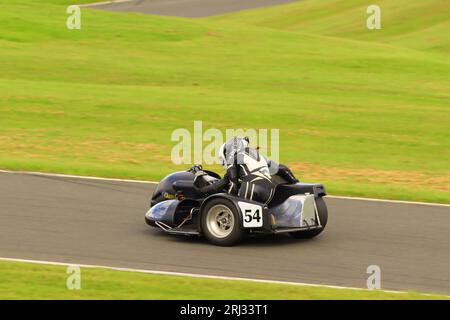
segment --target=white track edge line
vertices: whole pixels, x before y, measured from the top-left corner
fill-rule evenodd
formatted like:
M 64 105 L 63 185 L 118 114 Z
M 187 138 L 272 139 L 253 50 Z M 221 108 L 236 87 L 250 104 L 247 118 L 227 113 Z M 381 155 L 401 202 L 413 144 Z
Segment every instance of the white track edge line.
M 401 204 L 421 205 L 428 206 L 433 206 L 450 207 L 450 204 L 433 203 L 429 202 L 408 201 L 404 200 L 399 200 L 379 199 L 375 198 L 355 197 L 345 196 L 327 195 L 327 197 L 336 199 L 351 200 L 369 201 L 374 202 L 396 203 Z
M 71 175 L 67 174 L 47 173 L 42 172 L 24 171 L 2 170 L 0 170 L 0 174 L 1 173 L 22 174 L 27 175 L 48 176 L 49 177 L 74 178 L 79 179 L 93 180 L 108 181 L 125 182 L 136 183 L 153 184 L 157 184 L 160 183 L 156 181 L 136 180 L 130 179 L 108 178 L 91 176 Z
M 113 178 L 109 178 L 90 176 L 73 175 L 65 174 L 49 173 L 41 172 L 25 171 L 3 170 L 0 169 L 0 173 L 23 174 L 28 175 L 49 176 L 67 178 L 73 178 L 91 180 L 108 181 L 112 181 L 134 183 L 153 184 L 157 184 L 160 182 L 154 181 L 141 180 L 125 179 Z M 355 197 L 345 196 L 327 195 L 328 198 L 340 199 L 345 200 L 353 200 L 366 201 L 377 202 L 394 203 L 403 204 L 420 205 L 431 206 L 450 207 L 450 204 L 446 204 L 426 202 L 408 201 L 403 200 L 399 200 L 379 199 L 375 198 Z
M 130 2 L 137 1 L 135 0 L 111 0 L 113 1 L 108 1 L 98 2 L 83 4 L 78 5 L 78 7 L 92 7 L 102 5 L 113 4 L 117 4 Z
M 0 261 L 19 262 L 36 264 L 62 266 L 78 266 L 81 268 L 98 268 L 116 271 L 132 272 L 159 275 L 176 276 L 180 276 L 196 278 L 213 279 L 221 280 L 242 281 L 261 283 L 275 284 L 290 285 L 310 287 L 318 287 L 343 290 L 345 289 L 349 290 L 370 291 L 382 291 L 387 293 L 402 294 L 409 293 L 404 291 L 384 290 L 383 289 L 377 290 L 372 290 L 365 288 L 361 288 L 341 286 L 296 282 L 272 280 L 225 276 L 219 276 L 189 273 L 152 270 L 117 267 L 105 266 L 60 262 L 56 262 L 41 260 L 35 260 L 14 258 L 0 257 Z M 434 294 L 422 293 L 415 293 L 426 296 L 430 296 Z

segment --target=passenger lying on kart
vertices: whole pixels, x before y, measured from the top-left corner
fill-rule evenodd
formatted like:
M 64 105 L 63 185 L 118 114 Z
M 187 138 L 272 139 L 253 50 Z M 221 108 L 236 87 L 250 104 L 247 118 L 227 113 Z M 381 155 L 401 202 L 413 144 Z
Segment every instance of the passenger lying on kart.
M 278 166 L 277 174 L 289 183 L 297 183 L 298 181 L 292 173 L 286 166 L 277 164 L 260 155 L 257 149 L 250 147 L 248 138 L 241 138 L 235 137 L 220 147 L 218 157 L 226 172 L 223 178 L 210 184 L 202 182 L 202 177 L 206 175 L 200 166 L 194 166 L 189 170 L 196 175 L 195 184 L 202 193 L 209 195 L 222 192 L 226 192 L 246 199 L 268 204 L 273 197 L 275 185 L 272 180 L 269 168 Z

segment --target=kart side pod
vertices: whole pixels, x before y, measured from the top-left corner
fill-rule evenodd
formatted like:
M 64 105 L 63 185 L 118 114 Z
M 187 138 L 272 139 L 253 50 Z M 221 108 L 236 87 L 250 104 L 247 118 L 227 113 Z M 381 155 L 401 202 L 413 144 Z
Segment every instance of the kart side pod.
M 151 207 L 145 215 L 146 223 L 152 226 L 156 226 L 166 231 L 182 224 L 188 221 L 197 221 L 197 219 L 194 215 L 198 210 L 199 202 L 195 200 L 191 199 L 187 199 L 183 200 L 174 199 L 160 202 Z
M 278 206 L 271 208 L 271 211 L 275 218 L 276 224 L 277 227 L 286 228 L 301 228 L 315 226 L 320 226 L 318 215 L 316 215 L 317 210 L 315 202 L 315 195 L 293 195 L 288 198 Z
M 154 226 L 158 226 L 158 223 L 163 223 L 164 225 L 173 226 L 175 221 L 174 220 L 176 210 L 180 201 L 178 200 L 165 200 L 167 201 L 160 202 L 151 207 L 145 215 L 145 220 L 147 224 Z

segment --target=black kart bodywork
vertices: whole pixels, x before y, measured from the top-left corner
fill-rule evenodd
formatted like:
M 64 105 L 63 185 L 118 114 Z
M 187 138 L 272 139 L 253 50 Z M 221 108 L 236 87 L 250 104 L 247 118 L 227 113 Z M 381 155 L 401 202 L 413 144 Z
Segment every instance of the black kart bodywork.
M 326 225 L 328 215 L 326 205 L 322 198 L 326 195 L 325 189 L 322 184 L 304 183 L 288 184 L 281 177 L 273 176 L 276 186 L 274 195 L 268 205 L 244 199 L 225 193 L 220 193 L 209 196 L 202 194 L 194 184 L 195 175 L 191 172 L 183 171 L 171 174 L 163 179 L 156 188 L 151 199 L 151 207 L 145 215 L 145 222 L 151 226 L 158 227 L 170 234 L 195 235 L 206 235 L 211 242 L 220 245 L 235 245 L 241 237 L 236 237 L 227 241 L 220 239 L 211 238 L 211 234 L 205 230 L 205 207 L 208 211 L 211 203 L 225 205 L 237 218 L 232 221 L 241 234 L 274 233 L 288 233 L 297 238 L 310 238 L 319 234 Z M 208 180 L 213 181 L 221 178 L 217 173 L 206 171 Z

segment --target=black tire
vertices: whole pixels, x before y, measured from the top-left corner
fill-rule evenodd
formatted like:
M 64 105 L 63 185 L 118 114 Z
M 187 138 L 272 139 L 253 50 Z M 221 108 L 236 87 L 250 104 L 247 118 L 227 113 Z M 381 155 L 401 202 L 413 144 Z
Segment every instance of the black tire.
M 318 235 L 324 230 L 327 223 L 328 217 L 328 213 L 326 204 L 322 197 L 320 197 L 315 199 L 319 218 L 323 228 L 306 231 L 304 231 L 290 232 L 289 234 L 293 237 L 299 239 L 309 239 L 314 237 Z
M 201 229 L 203 233 L 210 243 L 220 246 L 232 246 L 238 244 L 242 239 L 245 235 L 245 232 L 241 229 L 240 224 L 240 216 L 235 207 L 231 202 L 225 199 L 219 199 L 214 199 L 208 202 L 202 211 L 201 220 Z M 219 222 L 218 221 L 216 227 L 212 218 L 215 214 L 215 211 L 220 211 L 222 208 L 226 215 L 230 214 L 233 216 L 232 229 L 226 236 L 220 237 L 216 234 L 221 232 L 213 229 L 215 228 L 221 229 Z M 225 233 L 229 231 L 226 229 Z M 226 207 L 229 211 L 225 210 Z

